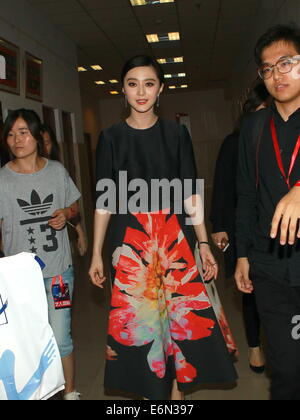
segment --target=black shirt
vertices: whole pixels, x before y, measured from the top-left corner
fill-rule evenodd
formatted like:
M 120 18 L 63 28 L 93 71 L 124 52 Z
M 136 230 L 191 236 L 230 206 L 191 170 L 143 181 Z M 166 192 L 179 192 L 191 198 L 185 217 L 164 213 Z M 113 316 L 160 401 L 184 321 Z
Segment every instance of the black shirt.
M 237 202 L 236 185 L 236 181 L 238 157 L 238 151 L 239 133 L 235 132 L 225 138 L 221 146 L 216 163 L 213 189 L 210 218 L 212 225 L 212 232 L 227 232 L 230 237 L 230 242 L 234 241 L 235 231 L 235 215 Z
M 127 190 L 132 180 L 143 180 L 147 185 L 149 194 L 147 211 L 164 207 L 165 198 L 159 202 L 151 200 L 152 180 L 166 180 L 171 181 L 175 179 L 180 180 L 183 187 L 185 180 L 191 180 L 191 195 L 188 188 L 183 191 L 180 201 L 198 192 L 196 182 L 197 174 L 191 138 L 186 127 L 175 122 L 159 118 L 153 126 L 147 129 L 136 129 L 130 126 L 124 121 L 115 124 L 101 133 L 98 143 L 96 154 L 96 176 L 97 182 L 107 178 L 113 180 L 116 187 L 116 192 L 117 205 L 111 208 L 112 213 L 118 212 L 121 203 L 134 195 L 135 188 Z M 177 198 L 172 188 L 170 196 L 171 205 Z M 96 195 L 97 201 L 97 208 L 102 208 L 98 200 L 103 191 L 97 191 Z M 114 196 L 109 200 L 114 203 Z
M 300 285 L 300 244 L 298 240 L 294 246 L 287 245 L 281 246 L 279 242 L 280 233 L 274 241 L 270 236 L 271 222 L 277 205 L 281 198 L 289 192 L 286 182 L 280 171 L 276 158 L 270 128 L 270 119 L 274 116 L 275 124 L 284 168 L 287 175 L 291 159 L 300 131 L 300 109 L 293 113 L 286 122 L 282 119 L 274 103 L 269 110 L 263 110 L 253 114 L 244 121 L 240 137 L 239 163 L 237 184 L 238 192 L 237 223 L 237 241 L 238 257 L 247 257 L 253 262 L 268 264 L 270 270 L 276 274 L 276 278 L 283 280 L 288 278 L 292 285 Z M 300 153 L 296 160 L 290 179 L 291 187 L 300 179 Z M 264 126 L 261 136 L 255 129 L 258 120 L 265 118 Z

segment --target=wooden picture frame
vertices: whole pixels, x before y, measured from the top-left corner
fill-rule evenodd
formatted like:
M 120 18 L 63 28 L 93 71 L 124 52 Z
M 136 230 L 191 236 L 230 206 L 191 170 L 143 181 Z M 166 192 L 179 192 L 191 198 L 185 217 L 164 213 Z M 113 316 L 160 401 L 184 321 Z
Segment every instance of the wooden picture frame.
M 0 54 L 5 60 L 6 70 L 5 79 L 0 79 L 0 90 L 13 94 L 20 95 L 20 51 L 19 47 L 11 43 L 0 36 Z
M 43 61 L 40 59 L 25 51 L 25 94 L 26 98 L 32 99 L 37 101 L 42 102 L 43 98 L 43 78 L 42 69 Z

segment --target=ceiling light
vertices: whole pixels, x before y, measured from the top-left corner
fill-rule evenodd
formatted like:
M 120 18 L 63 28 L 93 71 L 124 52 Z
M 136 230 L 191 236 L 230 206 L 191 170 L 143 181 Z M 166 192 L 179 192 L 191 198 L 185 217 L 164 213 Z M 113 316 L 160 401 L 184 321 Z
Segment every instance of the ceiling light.
M 146 36 L 149 43 L 165 42 L 172 41 L 176 41 L 180 40 L 180 33 L 178 32 L 171 32 L 169 33 L 151 34 L 147 34 Z
M 114 79 L 109 80 L 109 82 L 113 84 L 119 83 L 118 80 Z
M 88 70 L 86 68 L 82 67 L 78 67 L 78 72 L 85 72 Z
M 133 7 L 134 6 L 138 6 L 147 5 L 147 4 L 146 0 L 130 0 Z
M 100 85 L 105 85 L 105 82 L 103 81 L 95 81 L 95 84 Z
M 186 73 L 176 73 L 172 74 L 165 74 L 164 77 L 169 79 L 170 78 L 179 78 L 186 77 Z
M 113 95 L 117 95 L 120 93 L 117 91 L 110 91 L 110 94 Z
M 101 66 L 99 65 L 91 65 L 90 67 L 94 70 L 96 71 L 103 70 Z
M 148 42 L 151 43 L 159 42 L 159 38 L 157 34 L 149 34 L 147 35 L 146 35 Z
M 136 6 L 151 5 L 166 3 L 174 3 L 175 0 L 130 0 L 132 6 Z
M 170 64 L 179 63 L 183 63 L 184 60 L 183 57 L 177 57 L 173 58 L 163 58 L 157 59 L 158 63 L 163 64 Z
M 171 32 L 169 33 L 168 34 L 169 40 L 172 41 L 180 40 L 180 36 L 179 32 Z
M 187 83 L 186 85 L 175 85 L 169 86 L 169 89 L 178 89 L 182 88 L 180 89 L 188 88 L 188 87 Z

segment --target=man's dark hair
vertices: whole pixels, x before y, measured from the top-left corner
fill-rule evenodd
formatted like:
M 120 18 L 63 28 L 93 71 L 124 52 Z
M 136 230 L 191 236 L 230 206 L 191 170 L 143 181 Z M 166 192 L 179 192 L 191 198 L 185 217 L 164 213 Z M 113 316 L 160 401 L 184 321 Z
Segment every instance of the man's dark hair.
M 292 43 L 295 47 L 298 53 L 300 54 L 300 28 L 295 24 L 286 25 L 280 24 L 282 25 L 277 25 L 272 27 L 259 38 L 256 44 L 255 49 L 255 60 L 258 66 L 262 64 L 262 54 L 264 49 L 268 47 L 277 42 L 282 41 L 288 43 Z
M 39 156 L 42 156 L 44 141 L 43 143 L 43 138 L 40 130 L 41 128 L 41 123 L 40 119 L 38 115 L 35 111 L 26 109 L 17 109 L 19 110 L 10 111 L 5 121 L 2 135 L 4 148 L 5 147 L 9 152 L 9 148 L 7 142 L 8 135 L 13 126 L 18 119 L 21 118 L 25 121 L 32 136 L 37 141 L 38 147 L 38 152 Z
M 122 85 L 124 85 L 124 81 L 127 73 L 131 70 L 137 67 L 153 67 L 159 80 L 161 85 L 165 83 L 164 73 L 161 66 L 160 65 L 157 61 L 157 60 L 147 55 L 138 55 L 134 57 L 133 57 L 126 62 L 123 68 L 121 73 L 121 77 Z

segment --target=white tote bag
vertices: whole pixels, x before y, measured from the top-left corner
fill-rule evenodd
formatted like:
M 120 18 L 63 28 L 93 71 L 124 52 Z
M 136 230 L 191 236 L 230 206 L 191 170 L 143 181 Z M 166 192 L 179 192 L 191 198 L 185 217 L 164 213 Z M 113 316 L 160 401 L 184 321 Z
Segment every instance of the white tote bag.
M 12 257 L 0 258 L 0 400 L 46 400 L 64 388 L 64 379 L 60 355 L 53 333 L 48 321 L 48 315 L 47 300 L 41 268 L 33 254 L 23 253 Z

